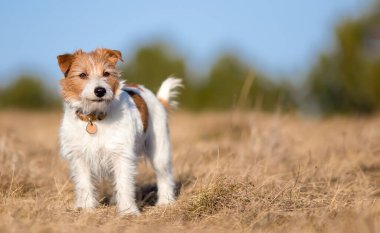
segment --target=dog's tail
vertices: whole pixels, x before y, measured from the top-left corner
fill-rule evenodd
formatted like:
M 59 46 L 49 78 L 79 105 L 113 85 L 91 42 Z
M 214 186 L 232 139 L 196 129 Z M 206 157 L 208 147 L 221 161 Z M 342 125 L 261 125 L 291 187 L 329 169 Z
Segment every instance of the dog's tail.
M 157 93 L 157 97 L 163 106 L 164 106 L 167 111 L 174 110 L 178 107 L 178 103 L 175 98 L 179 95 L 178 88 L 179 88 L 183 87 L 182 80 L 173 77 L 169 77 L 162 83 Z

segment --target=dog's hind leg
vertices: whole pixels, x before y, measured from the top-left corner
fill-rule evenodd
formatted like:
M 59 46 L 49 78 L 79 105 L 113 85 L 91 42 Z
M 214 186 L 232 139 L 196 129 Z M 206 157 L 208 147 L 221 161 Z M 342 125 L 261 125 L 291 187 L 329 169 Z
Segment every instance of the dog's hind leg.
M 173 180 L 172 170 L 171 149 L 169 136 L 169 132 L 166 124 L 166 120 L 161 119 L 157 123 L 157 119 L 153 124 L 153 130 L 147 139 L 147 153 L 155 172 L 157 182 L 158 190 L 158 198 L 157 205 L 162 205 L 171 203 L 175 201 L 174 188 L 175 184 Z

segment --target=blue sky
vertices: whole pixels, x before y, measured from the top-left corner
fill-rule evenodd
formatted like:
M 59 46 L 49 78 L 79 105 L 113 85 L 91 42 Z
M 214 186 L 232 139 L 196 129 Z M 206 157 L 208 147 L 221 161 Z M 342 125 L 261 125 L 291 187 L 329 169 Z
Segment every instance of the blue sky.
M 57 82 L 61 76 L 56 61 L 56 55 L 80 48 L 88 50 L 98 47 L 105 47 L 122 50 L 126 63 L 140 45 L 158 40 L 167 42 L 175 48 L 179 54 L 185 57 L 193 70 L 206 71 L 216 57 L 224 51 L 232 51 L 238 53 L 246 62 L 271 75 L 295 77 L 307 69 L 321 51 L 328 49 L 334 40 L 333 31 L 336 24 L 344 17 L 355 17 L 370 6 L 371 0 L 268 0 L 202 1 L 198 0 L 186 1 L 163 0 L 159 1 L 94 1 L 85 0 L 77 1 L 38 1 L 17 0 L 0 2 L 0 52 L 0 85 L 6 83 L 21 73 L 29 71 L 34 72 L 44 77 L 52 84 Z

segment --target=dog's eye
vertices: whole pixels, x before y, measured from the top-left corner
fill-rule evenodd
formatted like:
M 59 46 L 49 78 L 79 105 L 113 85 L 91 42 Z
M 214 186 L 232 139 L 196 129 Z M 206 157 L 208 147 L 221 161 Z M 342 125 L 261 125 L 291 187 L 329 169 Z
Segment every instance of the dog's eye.
M 106 77 L 110 76 L 110 73 L 109 72 L 105 72 L 104 71 L 103 76 Z
M 79 76 L 80 78 L 85 79 L 87 76 L 87 74 L 85 73 L 81 73 Z

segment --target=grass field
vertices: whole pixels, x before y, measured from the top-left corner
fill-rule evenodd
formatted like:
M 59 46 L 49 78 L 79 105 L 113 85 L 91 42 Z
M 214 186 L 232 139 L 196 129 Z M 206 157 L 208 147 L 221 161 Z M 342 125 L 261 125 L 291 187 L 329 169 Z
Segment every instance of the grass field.
M 167 207 L 152 207 L 155 196 L 154 176 L 148 162 L 141 158 L 139 166 L 137 199 L 143 213 L 136 217 L 119 217 L 114 206 L 102 206 L 92 212 L 80 212 L 73 209 L 74 195 L 66 163 L 59 157 L 57 135 L 61 113 L 1 112 L 0 117 L 0 232 L 252 232 L 380 232 L 380 118 L 346 118 L 338 117 L 324 120 L 308 119 L 287 115 L 267 115 L 259 113 L 204 113 L 200 114 L 179 112 L 172 115 L 170 120 L 175 172 L 179 195 L 176 203 Z

